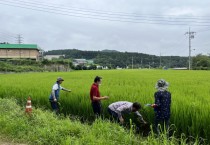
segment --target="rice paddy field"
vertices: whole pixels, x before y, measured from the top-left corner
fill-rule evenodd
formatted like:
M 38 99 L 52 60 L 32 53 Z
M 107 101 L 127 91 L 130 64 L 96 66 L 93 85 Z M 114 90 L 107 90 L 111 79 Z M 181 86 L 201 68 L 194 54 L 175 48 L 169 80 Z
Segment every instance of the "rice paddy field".
M 94 78 L 97 75 L 103 78 L 100 88 L 101 95 L 106 95 L 110 97 L 109 100 L 102 101 L 103 105 L 105 118 L 107 117 L 107 113 L 106 109 L 109 104 L 116 101 L 130 101 L 132 102 L 137 101 L 141 103 L 143 107 L 141 113 L 148 123 L 153 123 L 154 117 L 154 113 L 152 108 L 144 107 L 145 104 L 154 102 L 155 84 L 158 79 L 164 79 L 170 83 L 169 90 L 172 94 L 171 119 L 171 124 L 175 124 L 173 128 L 178 137 L 182 132 L 187 136 L 200 137 L 204 138 L 208 144 L 209 143 L 210 137 L 210 71 L 177 71 L 169 70 L 165 71 L 161 70 L 100 70 L 96 71 L 77 71 L 61 73 L 35 73 L 13 74 L 0 74 L 0 98 L 15 98 L 20 105 L 24 106 L 28 96 L 31 96 L 33 107 L 40 108 L 47 110 L 51 109 L 48 99 L 52 86 L 55 82 L 57 77 L 63 77 L 65 81 L 63 82 L 62 86 L 73 91 L 71 93 L 61 92 L 60 97 L 61 109 L 62 113 L 81 117 L 87 119 L 94 115 L 90 104 L 89 91 Z

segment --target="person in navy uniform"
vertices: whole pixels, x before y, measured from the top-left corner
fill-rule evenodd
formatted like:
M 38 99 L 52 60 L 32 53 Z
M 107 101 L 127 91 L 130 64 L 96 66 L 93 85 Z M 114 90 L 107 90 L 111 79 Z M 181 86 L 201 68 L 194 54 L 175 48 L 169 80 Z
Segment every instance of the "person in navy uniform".
M 155 103 L 151 105 L 154 109 L 155 115 L 155 125 L 154 123 L 155 130 L 159 135 L 160 131 L 160 130 L 158 126 L 160 123 L 160 125 L 164 125 L 164 129 L 167 131 L 168 131 L 170 118 L 171 112 L 170 114 L 171 100 L 171 93 L 168 91 L 167 91 L 169 84 L 169 83 L 162 79 L 161 79 L 157 81 L 156 85 L 157 93 L 156 91 L 154 95 L 155 99 Z
M 59 102 L 58 104 L 59 98 L 60 90 L 67 91 L 67 92 L 71 92 L 71 90 L 66 89 L 61 86 L 61 85 L 64 80 L 65 79 L 63 79 L 60 77 L 58 77 L 56 83 L 53 85 L 52 90 L 50 95 L 49 100 L 51 104 L 52 109 L 58 116 L 59 112 Z

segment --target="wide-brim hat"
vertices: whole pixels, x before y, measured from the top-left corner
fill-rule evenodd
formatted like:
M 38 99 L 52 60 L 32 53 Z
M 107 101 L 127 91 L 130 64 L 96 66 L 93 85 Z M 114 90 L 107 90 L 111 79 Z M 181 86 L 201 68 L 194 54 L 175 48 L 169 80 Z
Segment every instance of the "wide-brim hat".
M 170 84 L 163 79 L 161 79 L 157 81 L 155 88 L 157 89 L 164 90 L 168 89 L 169 85 Z

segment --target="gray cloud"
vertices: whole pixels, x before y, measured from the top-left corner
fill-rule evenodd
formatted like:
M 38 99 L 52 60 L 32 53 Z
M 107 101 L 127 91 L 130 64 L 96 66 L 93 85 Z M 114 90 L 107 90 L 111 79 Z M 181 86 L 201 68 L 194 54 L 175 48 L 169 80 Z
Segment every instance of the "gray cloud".
M 36 43 L 41 46 L 44 50 L 59 49 L 67 49 L 75 48 L 83 50 L 95 50 L 112 49 L 120 51 L 128 51 L 146 53 L 158 55 L 161 53 L 163 55 L 175 55 L 188 56 L 188 42 L 187 38 L 184 34 L 188 30 L 189 26 L 181 26 L 163 25 L 140 23 L 128 23 L 82 18 L 59 15 L 13 7 L 0 4 L 0 21 L 2 22 L 0 30 L 0 37 L 1 41 L 8 40 L 15 42 L 13 38 L 4 38 L 5 34 L 6 33 L 11 35 L 20 34 L 24 37 L 24 43 Z M 54 0 L 44 2 L 47 3 L 53 3 L 58 5 L 80 7 L 78 8 L 91 9 L 105 11 L 131 13 L 163 15 L 188 16 L 210 16 L 209 8 L 210 2 L 206 0 L 201 1 L 191 0 L 178 0 L 174 1 L 170 0 L 166 1 L 154 0 L 146 1 L 132 0 L 134 1 L 120 0 L 116 1 L 110 0 L 62 0 L 58 1 Z M 197 49 L 193 53 L 194 55 L 200 53 L 209 53 L 210 51 L 209 35 L 210 31 L 203 31 L 209 27 L 192 27 L 192 31 L 197 31 L 197 34 L 192 41 L 193 49 Z

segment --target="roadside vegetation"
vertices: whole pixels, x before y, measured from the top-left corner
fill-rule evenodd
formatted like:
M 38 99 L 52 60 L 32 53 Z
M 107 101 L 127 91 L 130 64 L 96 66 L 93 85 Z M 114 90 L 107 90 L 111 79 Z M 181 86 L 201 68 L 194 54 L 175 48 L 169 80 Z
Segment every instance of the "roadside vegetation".
M 60 116 L 58 117 L 51 112 L 40 109 L 33 109 L 33 113 L 30 115 L 25 114 L 24 107 L 20 107 L 15 99 L 0 99 L 0 128 L 1 126 L 0 135 L 2 137 L 6 137 L 6 139 L 16 143 L 21 143 L 35 145 L 47 145 L 45 144 L 55 145 L 114 145 L 118 144 L 123 145 L 152 145 L 173 145 L 180 144 L 184 145 L 188 142 L 184 136 L 182 139 L 178 140 L 173 137 L 168 139 L 165 135 L 162 135 L 158 138 L 151 134 L 147 137 L 143 137 L 140 135 L 135 135 L 133 131 L 125 129 L 117 124 L 111 122 L 107 120 L 97 119 L 94 123 L 90 125 L 80 123 L 77 119 L 71 120 L 67 117 Z M 195 142 L 190 144 L 197 145 L 199 143 Z
M 45 60 L 36 62 L 36 61 L 21 59 L 23 60 L 17 59 L 13 59 L 5 61 L 0 61 L 0 72 L 3 73 L 12 73 L 29 72 L 37 72 L 52 71 L 56 72 L 61 71 L 69 71 L 72 66 L 72 64 L 70 60 L 60 59 L 49 61 L 50 60 Z

